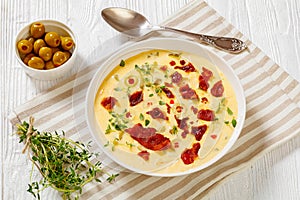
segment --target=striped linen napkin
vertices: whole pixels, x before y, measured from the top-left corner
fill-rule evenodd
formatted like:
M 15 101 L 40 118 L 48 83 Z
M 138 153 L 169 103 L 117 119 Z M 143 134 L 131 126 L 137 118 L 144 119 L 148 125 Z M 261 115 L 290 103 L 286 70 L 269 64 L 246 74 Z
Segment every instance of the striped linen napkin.
M 116 164 L 112 162 L 103 154 L 101 155 L 107 168 L 112 172 L 117 172 L 121 174 L 115 183 L 111 184 L 105 182 L 99 185 L 89 184 L 84 188 L 82 199 L 200 199 L 215 188 L 220 183 L 245 167 L 272 149 L 300 133 L 300 84 L 291 77 L 222 17 L 202 0 L 192 2 L 180 10 L 162 24 L 191 31 L 239 38 L 246 42 L 250 50 L 237 55 L 233 55 L 214 49 L 213 51 L 225 60 L 234 70 L 240 79 L 246 95 L 247 109 L 246 121 L 241 135 L 231 150 L 221 159 L 210 167 L 195 173 L 185 176 L 165 178 L 147 176 L 126 171 Z M 39 117 L 34 124 L 40 130 L 65 130 L 72 139 L 79 139 L 84 142 L 91 140 L 84 115 L 84 105 L 86 89 L 99 64 L 99 62 L 85 68 L 71 78 L 57 86 L 39 95 L 33 99 L 15 109 L 10 118 L 13 125 L 27 119 L 31 115 Z

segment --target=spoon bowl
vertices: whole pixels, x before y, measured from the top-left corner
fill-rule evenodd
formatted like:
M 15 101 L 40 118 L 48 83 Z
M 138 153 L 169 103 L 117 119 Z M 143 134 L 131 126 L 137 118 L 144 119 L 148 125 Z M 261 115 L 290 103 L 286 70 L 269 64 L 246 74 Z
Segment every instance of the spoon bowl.
M 152 30 L 152 26 L 148 20 L 142 15 L 138 13 L 128 9 L 115 7 L 116 8 L 107 8 L 103 10 L 102 10 L 101 14 L 104 20 L 115 29 L 118 31 L 123 33 L 129 36 L 138 37 L 142 36 L 146 34 Z
M 135 37 L 140 37 L 145 35 L 153 31 L 169 31 L 178 33 L 183 34 L 191 38 L 196 39 L 200 42 L 204 43 L 225 51 L 232 53 L 239 53 L 243 51 L 247 48 L 246 44 L 242 41 L 236 38 L 220 37 L 206 35 L 194 33 L 165 26 L 153 25 L 141 14 L 129 9 L 116 7 L 110 7 L 102 10 L 101 14 L 104 20 L 116 30 L 130 36 Z

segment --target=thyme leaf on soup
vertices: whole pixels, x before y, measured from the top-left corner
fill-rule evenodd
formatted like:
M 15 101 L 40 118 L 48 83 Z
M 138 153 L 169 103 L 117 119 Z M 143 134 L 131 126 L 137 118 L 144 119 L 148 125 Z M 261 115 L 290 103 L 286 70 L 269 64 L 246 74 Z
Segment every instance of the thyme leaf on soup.
M 108 120 L 110 124 L 112 130 L 113 127 L 114 129 L 114 130 L 118 131 L 122 131 L 126 129 L 127 127 L 128 122 L 129 122 L 125 115 L 125 114 L 127 111 L 126 109 L 123 114 L 122 112 L 121 114 L 111 111 L 113 112 L 110 112 L 111 118 Z
M 233 115 L 233 111 L 228 107 L 227 108 L 227 112 L 229 115 Z
M 125 65 L 125 61 L 123 60 L 121 60 L 119 66 L 124 67 Z
M 168 56 L 178 58 L 180 58 L 182 53 L 169 53 Z
M 105 147 L 109 146 L 109 141 L 106 142 L 108 143 L 104 144 L 104 148 Z
M 231 122 L 232 126 L 235 128 L 237 124 L 237 123 L 236 119 L 233 118 Z
M 114 122 L 113 126 L 114 125 L 115 130 L 120 131 L 121 131 L 127 128 L 127 126 L 123 124 L 115 124 Z
M 119 76 L 120 75 L 116 74 L 112 77 L 117 81 L 119 81 Z
M 235 128 L 237 124 L 237 120 L 234 118 L 230 121 L 232 122 L 228 121 L 224 121 L 225 124 L 227 125 L 231 124 L 233 128 Z
M 135 66 L 135 70 L 145 75 L 151 75 L 152 68 L 149 63 L 144 63 L 146 64 L 140 65 L 140 66 L 136 64 Z
M 120 140 L 119 138 L 114 138 L 113 143 L 114 145 L 118 145 Z
M 155 93 L 160 94 L 162 93 L 164 88 L 165 88 L 164 84 L 163 86 L 156 86 L 155 89 Z
M 135 145 L 126 141 L 126 145 L 127 145 L 131 148 L 135 146 Z
M 169 132 L 173 135 L 177 134 L 178 132 L 178 128 L 175 126 L 173 126 L 171 130 Z
M 113 132 L 113 131 L 110 125 L 108 123 L 108 125 L 105 131 L 105 134 L 109 134 L 109 133 Z
M 159 105 L 165 105 L 166 103 L 162 101 L 159 101 Z
M 145 122 L 145 126 L 148 126 L 150 124 L 150 120 L 146 119 Z
M 152 87 L 152 83 L 149 78 L 145 77 L 144 80 L 144 85 L 147 87 Z
M 122 91 L 122 88 L 118 87 L 113 89 L 115 90 L 113 91 L 118 91 L 116 92 Z
M 218 105 L 218 108 L 216 109 L 216 113 L 219 113 L 223 108 L 224 106 L 225 108 L 226 102 L 226 98 L 222 98 Z
M 144 121 L 144 115 L 141 113 L 140 112 L 139 119 L 142 121 Z
M 155 57 L 153 56 L 159 57 L 159 52 L 153 52 L 155 53 L 151 53 L 147 55 L 147 59 L 148 58 Z
M 46 188 L 51 187 L 61 193 L 63 199 L 71 199 L 74 195 L 77 200 L 78 199 L 84 186 L 91 181 L 100 182 L 99 176 L 107 176 L 106 180 L 111 183 L 119 174 L 109 174 L 103 170 L 100 161 L 94 162 L 90 161 L 97 157 L 99 153 L 94 153 L 90 151 L 90 143 L 86 144 L 66 138 L 64 131 L 62 134 L 46 132 L 41 132 L 33 127 L 34 120 L 31 116 L 28 122 L 24 121 L 23 123 L 17 125 L 17 135 L 19 136 L 20 142 L 25 142 L 25 146 L 22 152 L 24 153 L 27 151 L 29 158 L 35 167 L 38 169 L 42 176 L 41 181 L 32 181 L 28 185 L 27 191 L 33 195 L 36 199 L 41 199 L 40 193 Z M 33 171 L 31 171 L 32 176 Z

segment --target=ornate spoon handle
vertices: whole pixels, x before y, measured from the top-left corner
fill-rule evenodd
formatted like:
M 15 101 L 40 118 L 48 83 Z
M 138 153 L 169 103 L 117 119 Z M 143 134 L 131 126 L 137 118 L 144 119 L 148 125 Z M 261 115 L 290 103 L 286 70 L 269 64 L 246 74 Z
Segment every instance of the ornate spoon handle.
M 205 43 L 222 50 L 232 53 L 239 53 L 246 49 L 248 49 L 247 48 L 246 44 L 242 41 L 236 38 L 223 37 L 219 37 L 206 35 L 194 33 L 177 29 L 175 29 L 170 27 L 158 26 L 160 27 L 155 27 L 157 31 L 158 30 L 162 30 L 175 32 L 183 34 L 192 38 L 198 39 L 201 42 Z
M 205 35 L 203 35 L 199 34 L 199 39 L 205 43 L 206 43 L 220 49 L 233 53 L 239 53 L 247 48 L 246 44 L 242 41 L 236 38 L 220 37 Z

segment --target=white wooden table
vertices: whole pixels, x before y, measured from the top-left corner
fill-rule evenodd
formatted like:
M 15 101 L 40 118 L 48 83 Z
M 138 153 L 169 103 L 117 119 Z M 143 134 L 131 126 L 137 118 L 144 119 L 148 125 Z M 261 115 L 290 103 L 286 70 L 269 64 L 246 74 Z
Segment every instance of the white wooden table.
M 58 1 L 50 0 L 31 1 L 13 0 L 1 0 L 0 55 L 1 118 L 1 178 L 0 184 L 2 189 L 0 198 L 4 200 L 13 199 L 32 199 L 31 195 L 26 192 L 31 166 L 26 157 L 20 153 L 22 146 L 18 144 L 18 140 L 12 134 L 12 128 L 7 116 L 14 108 L 32 98 L 37 94 L 56 84 L 65 78 L 54 81 L 37 81 L 27 77 L 14 57 L 14 38 L 20 28 L 31 21 L 46 18 L 58 19 L 70 25 L 78 35 L 80 48 L 78 54 L 83 58 L 87 57 L 97 46 L 116 34 L 100 17 L 100 10 L 106 7 L 113 6 L 125 7 L 136 10 L 144 14 L 153 23 L 161 22 L 178 9 L 188 3 L 189 0 L 97 0 Z M 243 33 L 284 69 L 300 82 L 300 0 L 290 0 L 207 0 L 208 4 L 216 10 Z M 245 199 L 266 199 L 285 200 L 300 199 L 300 135 L 292 140 L 267 154 L 255 162 L 245 170 L 234 176 L 216 189 L 214 193 L 209 194 L 208 198 L 213 200 L 226 199 L 236 200 Z M 55 199 L 60 197 L 54 192 L 48 189 L 44 194 L 46 199 Z

